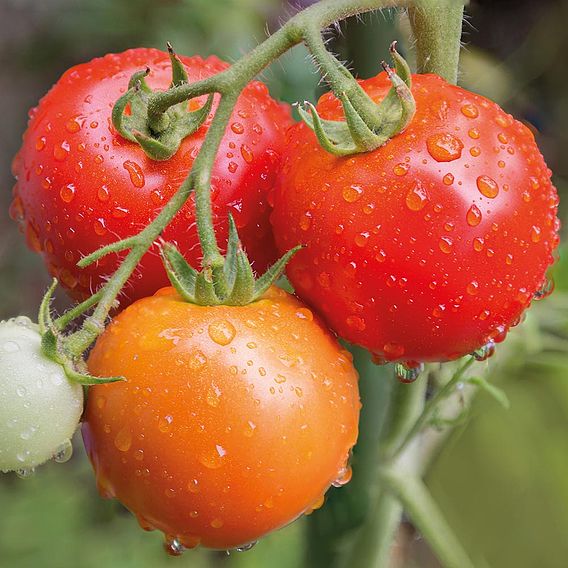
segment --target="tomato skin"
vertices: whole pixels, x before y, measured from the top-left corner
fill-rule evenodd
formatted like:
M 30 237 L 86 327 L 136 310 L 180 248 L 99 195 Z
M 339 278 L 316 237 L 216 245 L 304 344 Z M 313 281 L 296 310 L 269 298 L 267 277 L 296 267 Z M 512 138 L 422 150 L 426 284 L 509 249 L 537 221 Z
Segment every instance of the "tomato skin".
M 113 104 L 124 92 L 132 73 L 149 66 L 151 71 L 147 81 L 152 89 L 166 89 L 171 79 L 171 67 L 168 54 L 154 49 L 139 48 L 99 58 L 69 69 L 33 110 L 20 152 L 14 161 L 13 170 L 17 181 L 10 215 L 19 222 L 31 248 L 42 254 L 49 270 L 76 300 L 91 294 L 118 265 L 118 256 L 112 255 L 82 271 L 74 265 L 80 258 L 104 245 L 137 233 L 153 219 L 184 180 L 203 141 L 211 116 L 195 134 L 185 139 L 175 156 L 164 162 L 150 160 L 138 145 L 124 139 L 115 131 L 110 119 Z M 272 184 L 280 162 L 285 130 L 291 121 L 289 107 L 273 100 L 262 83 L 254 82 L 247 86 L 237 103 L 212 172 L 212 193 L 216 227 L 220 246 L 227 241 L 227 212 L 234 215 L 243 242 L 255 269 L 261 272 L 276 259 L 276 252 L 270 229 L 266 195 Z M 168 241 L 175 241 L 190 262 L 197 267 L 201 257 L 196 230 L 193 198 L 188 202 L 161 236 Z M 147 254 L 126 288 L 123 302 L 152 294 L 169 283 L 155 250 Z M 214 57 L 205 58 L 181 56 L 191 82 L 225 70 L 229 65 Z
M 90 388 L 82 435 L 102 493 L 117 498 L 137 515 L 142 526 L 156 528 L 188 547 L 199 545 L 226 550 L 250 542 L 290 522 L 314 505 L 340 473 L 356 440 L 359 408 L 357 377 L 349 355 L 313 314 L 291 295 L 272 287 L 261 300 L 244 307 L 202 307 L 184 303 L 170 287 L 135 303 L 122 312 L 99 339 L 90 356 L 88 369 L 99 376 L 117 373 L 126 377 L 128 381 Z
M 290 262 L 287 273 L 299 296 L 316 309 L 330 327 L 348 341 L 364 346 L 384 360 L 431 361 L 451 360 L 472 352 L 488 342 L 503 340 L 510 326 L 515 324 L 545 280 L 546 269 L 553 261 L 553 251 L 558 243 L 557 194 L 531 132 L 491 101 L 452 85 L 433 75 L 413 75 L 413 90 L 418 110 L 408 129 L 374 152 L 345 158 L 334 157 L 319 146 L 313 133 L 301 123 L 289 130 L 289 145 L 274 195 L 270 199 L 275 207 L 271 219 L 280 252 L 300 243 L 307 245 Z M 323 118 L 342 119 L 339 102 L 329 93 L 321 98 L 317 108 Z M 378 102 L 390 86 L 384 73 L 360 84 Z

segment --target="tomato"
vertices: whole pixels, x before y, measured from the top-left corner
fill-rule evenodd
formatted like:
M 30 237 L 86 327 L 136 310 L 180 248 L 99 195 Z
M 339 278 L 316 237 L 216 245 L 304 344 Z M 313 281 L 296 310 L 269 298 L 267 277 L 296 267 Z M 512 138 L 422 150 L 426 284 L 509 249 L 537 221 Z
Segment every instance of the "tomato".
M 41 350 L 41 337 L 37 326 L 26 317 L 21 316 L 0 323 L 0 472 L 17 471 L 19 475 L 25 476 L 33 472 L 33 468 L 52 458 L 62 462 L 70 458 L 72 449 L 70 440 L 78 425 L 83 409 L 83 391 L 81 385 L 72 383 L 68 380 L 62 367 L 45 356 Z
M 168 54 L 154 49 L 139 48 L 93 60 L 69 69 L 34 109 L 13 169 L 17 180 L 11 214 L 20 224 L 32 249 L 42 254 L 49 270 L 76 300 L 88 296 L 117 268 L 118 256 L 112 255 L 81 271 L 75 265 L 81 257 L 105 245 L 138 232 L 154 218 L 185 178 L 204 139 L 211 116 L 195 134 L 185 139 L 175 156 L 164 162 L 150 160 L 138 145 L 121 137 L 110 123 L 113 103 L 125 92 L 131 74 L 148 66 L 152 69 L 146 81 L 153 89 L 167 89 L 171 79 L 171 67 Z M 254 82 L 248 85 L 238 100 L 212 172 L 212 192 L 215 222 L 220 245 L 226 243 L 228 211 L 234 215 L 242 242 L 259 273 L 275 260 L 276 253 L 270 229 L 266 193 L 272 186 L 284 144 L 284 131 L 291 119 L 288 107 L 273 100 L 262 82 Z M 198 266 L 201 256 L 196 229 L 193 202 L 188 202 L 162 235 L 164 239 L 175 242 L 191 264 Z M 131 300 L 151 294 L 169 282 L 154 248 L 145 257 L 125 289 L 125 297 Z M 191 82 L 225 70 L 229 65 L 214 57 L 205 58 L 181 57 Z M 206 97 L 188 103 L 191 108 L 198 107 Z
M 272 287 L 260 300 L 243 307 L 202 307 L 183 302 L 172 288 L 163 289 L 153 296 L 136 302 L 121 313 L 98 340 L 87 362 L 91 373 L 102 376 L 119 374 L 127 378 L 125 382 L 95 386 L 90 389 L 82 435 L 102 493 L 117 498 L 137 516 L 142 527 L 159 529 L 166 534 L 172 551 L 199 545 L 226 550 L 245 545 L 320 505 L 328 486 L 348 481 L 346 460 L 356 440 L 359 406 L 357 376 L 349 355 L 306 306 L 284 291 Z
M 302 123 L 289 130 L 289 145 L 274 196 L 273 228 L 281 252 L 301 242 L 307 246 L 291 260 L 287 273 L 299 296 L 316 309 L 340 336 L 375 353 L 383 361 L 438 361 L 454 359 L 504 338 L 510 326 L 515 324 L 545 281 L 545 274 L 558 242 L 557 195 L 548 170 L 529 129 L 487 99 L 450 84 L 433 75 L 415 75 L 412 89 L 417 105 L 416 115 L 406 130 L 375 151 L 350 157 L 335 157 L 320 148 L 312 131 Z M 360 83 L 376 102 L 384 97 L 390 86 L 384 73 Z M 317 107 L 323 118 L 342 119 L 340 103 L 329 93 L 322 97 Z

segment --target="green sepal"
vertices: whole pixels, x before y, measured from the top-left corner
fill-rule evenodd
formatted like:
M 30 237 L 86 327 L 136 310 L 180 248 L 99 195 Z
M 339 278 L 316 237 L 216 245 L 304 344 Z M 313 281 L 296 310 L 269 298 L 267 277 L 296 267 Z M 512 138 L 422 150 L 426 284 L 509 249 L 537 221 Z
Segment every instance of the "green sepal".
M 147 70 L 135 72 L 130 79 L 128 89 L 125 94 L 121 96 L 115 104 L 112 110 L 111 117 L 113 125 L 119 134 L 130 141 L 135 142 L 135 138 L 132 133 L 133 130 L 139 130 L 145 128 L 144 108 L 145 104 L 141 97 L 141 92 L 151 92 L 144 79 L 149 72 L 149 68 L 145 68 Z M 128 115 L 125 114 L 126 108 L 130 105 L 132 112 Z
M 62 359 L 58 351 L 57 338 L 56 334 L 52 329 L 48 329 L 42 334 L 41 339 L 41 349 L 44 355 L 53 361 L 61 363 Z
M 217 305 L 221 303 L 215 291 L 212 278 L 212 274 L 210 269 L 205 268 L 196 275 L 195 296 L 195 303 L 204 306 Z
M 84 386 L 90 386 L 111 383 L 127 380 L 123 377 L 97 377 L 75 370 L 72 364 L 69 360 L 64 360 L 62 364 L 65 374 L 70 381 L 80 384 Z
M 195 302 L 195 295 L 197 271 L 192 267 L 189 264 L 183 256 L 173 244 L 169 243 L 165 243 L 161 248 L 161 254 L 167 275 L 172 285 L 184 300 L 191 302 Z
M 319 143 L 327 151 L 338 156 L 344 156 L 371 151 L 383 145 L 406 128 L 414 116 L 416 108 L 414 99 L 411 92 L 411 73 L 406 61 L 398 53 L 393 42 L 391 52 L 396 68 L 396 75 L 383 61 L 382 65 L 391 82 L 392 86 L 382 103 L 376 104 L 356 82 L 349 93 L 335 93 L 343 106 L 345 121 L 334 121 L 322 119 L 312 103 L 306 103 L 310 113 L 300 106 L 299 113 L 301 118 L 315 133 Z M 345 73 L 349 73 L 339 62 L 339 68 Z
M 38 320 L 39 330 L 42 335 L 47 332 L 48 329 L 55 329 L 50 310 L 53 294 L 58 284 L 58 281 L 55 277 L 44 295 L 40 304 L 38 315 Z
M 286 253 L 272 265 L 267 270 L 261 277 L 255 281 L 254 300 L 258 299 L 267 291 L 269 287 L 275 283 L 278 278 L 282 275 L 286 265 L 293 256 L 303 247 L 299 245 L 290 250 Z
M 159 119 L 150 126 L 148 115 L 148 108 L 152 100 L 153 92 L 146 83 L 145 78 L 149 71 L 148 69 L 134 73 L 129 81 L 128 90 L 115 104 L 112 111 L 112 122 L 118 133 L 125 138 L 140 145 L 148 157 L 154 160 L 161 161 L 169 159 L 176 153 L 184 139 L 198 130 L 206 120 L 212 108 L 214 97 L 213 93 L 209 95 L 204 105 L 195 111 L 189 111 L 187 101 L 175 105 L 160 115 Z M 187 81 L 187 74 L 180 60 L 169 47 L 172 64 L 172 78 L 171 89 Z M 130 114 L 125 114 L 126 108 L 130 106 Z
M 490 383 L 484 378 L 480 376 L 475 376 L 473 377 L 467 377 L 467 382 L 476 386 L 488 394 L 498 402 L 504 409 L 508 410 L 510 407 L 510 402 L 505 392 L 501 389 Z
M 235 276 L 231 292 L 224 303 L 228 305 L 245 305 L 251 302 L 254 298 L 255 286 L 255 277 L 250 262 L 242 249 L 237 251 L 235 262 L 236 265 Z
M 174 51 L 172 45 L 167 41 L 167 47 L 172 67 L 172 80 L 170 84 L 170 88 L 172 88 L 184 84 L 188 82 L 188 76 L 184 66 Z

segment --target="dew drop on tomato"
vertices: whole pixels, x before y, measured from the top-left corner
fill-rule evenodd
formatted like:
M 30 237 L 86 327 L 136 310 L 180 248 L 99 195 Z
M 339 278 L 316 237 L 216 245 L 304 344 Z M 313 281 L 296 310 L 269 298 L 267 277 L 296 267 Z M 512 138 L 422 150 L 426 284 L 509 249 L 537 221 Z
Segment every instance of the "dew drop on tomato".
M 485 175 L 482 175 L 477 178 L 476 182 L 479 192 L 486 197 L 491 198 L 495 198 L 499 192 L 499 188 L 497 182 L 490 177 Z
M 449 162 L 460 158 L 463 148 L 463 143 L 460 139 L 449 133 L 438 133 L 429 137 L 426 142 L 429 154 L 438 162 Z

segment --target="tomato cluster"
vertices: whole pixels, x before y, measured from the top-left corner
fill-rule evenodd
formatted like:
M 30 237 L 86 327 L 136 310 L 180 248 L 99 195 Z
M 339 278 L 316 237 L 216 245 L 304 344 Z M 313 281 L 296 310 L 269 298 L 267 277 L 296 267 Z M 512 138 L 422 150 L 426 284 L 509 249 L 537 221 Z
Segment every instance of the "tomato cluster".
M 425 361 L 448 361 L 501 341 L 542 287 L 558 241 L 557 196 L 547 168 L 528 129 L 491 102 L 430 75 L 412 76 L 417 112 L 409 127 L 377 150 L 349 157 L 336 157 L 323 150 L 306 124 L 291 125 L 289 108 L 271 99 L 261 82 L 248 85 L 239 98 L 213 168 L 212 195 L 215 228 L 221 245 L 227 241 L 227 212 L 231 212 L 252 265 L 260 273 L 277 257 L 299 244 L 305 245 L 288 266 L 288 275 L 301 300 L 275 287 L 247 306 L 199 306 L 184 301 L 168 283 L 159 256 L 150 250 L 128 283 L 122 305 L 127 306 L 104 331 L 88 358 L 88 371 L 95 376 L 123 376 L 126 381 L 90 387 L 82 434 L 102 495 L 118 498 L 135 514 L 143 528 L 163 531 L 171 554 L 199 545 L 215 548 L 245 548 L 262 536 L 320 505 L 328 487 L 349 481 L 348 455 L 356 441 L 359 404 L 356 370 L 335 336 L 366 347 L 380 361 L 404 361 L 410 369 Z M 185 140 L 173 158 L 159 163 L 148 158 L 139 145 L 120 136 L 111 123 L 111 108 L 127 87 L 129 75 L 148 65 L 150 87 L 166 90 L 171 74 L 169 55 L 156 50 L 137 49 L 95 60 L 69 70 L 34 110 L 14 170 L 17 180 L 11 211 L 34 250 L 42 253 L 48 266 L 74 298 L 84 298 L 103 283 L 119 264 L 120 255 L 109 255 L 81 272 L 75 265 L 80 258 L 106 244 L 137 233 L 154 218 L 187 175 L 207 133 L 211 118 Z M 195 205 L 192 197 L 161 236 L 176 245 L 189 262 L 197 267 L 202 255 L 195 227 Z M 228 68 L 215 58 L 182 58 L 191 82 Z M 360 83 L 376 102 L 384 98 L 391 84 L 384 74 Z M 28 460 L 32 466 L 52 456 L 57 444 L 70 436 L 67 423 L 46 442 L 49 449 Z M 323 118 L 342 120 L 341 103 L 329 93 L 317 105 Z M 6 451 L 0 444 L 0 469 L 16 469 L 22 445 L 19 440 Z M 190 110 L 205 103 L 200 99 L 188 102 Z

